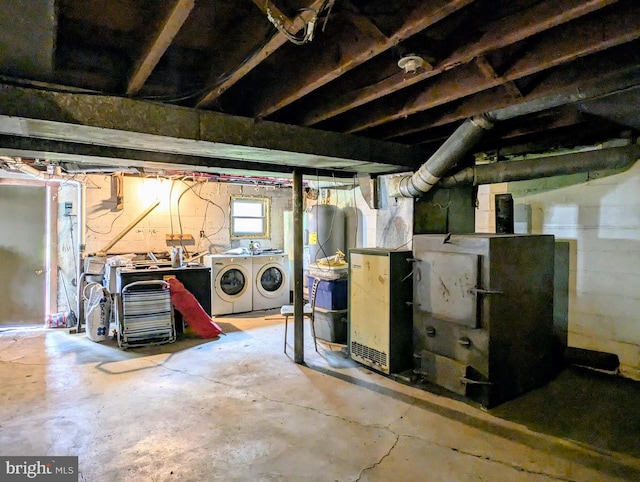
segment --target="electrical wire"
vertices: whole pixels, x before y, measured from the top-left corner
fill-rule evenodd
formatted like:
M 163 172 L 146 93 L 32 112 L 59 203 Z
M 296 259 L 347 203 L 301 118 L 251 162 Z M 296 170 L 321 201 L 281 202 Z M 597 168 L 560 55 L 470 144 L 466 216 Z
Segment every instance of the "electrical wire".
M 70 230 L 71 248 L 73 256 L 72 257 L 74 261 L 74 266 L 75 270 L 74 272 L 78 273 L 78 266 L 76 252 L 75 248 L 76 244 L 74 242 L 73 224 L 74 224 L 70 217 L 69 216 L 70 222 L 70 226 L 69 228 Z
M 398 250 L 406 246 L 412 242 L 412 238 L 411 237 L 408 241 L 399 246 L 395 248 L 394 249 L 394 250 Z
M 265 10 L 266 8 L 267 18 L 286 39 L 297 45 L 303 45 L 313 40 L 315 25 L 318 16 L 318 12 L 310 8 L 305 8 L 298 11 L 300 12 L 307 11 L 311 11 L 313 14 L 312 18 L 306 22 L 303 29 L 304 33 L 302 37 L 298 37 L 287 30 L 280 19 L 275 18 L 272 13 L 267 0 Z M 300 13 L 293 19 L 301 18 L 301 13 Z
M 207 205 L 205 209 L 205 213 L 202 226 L 204 228 L 209 205 L 213 205 L 219 209 L 222 214 L 223 220 L 226 218 L 226 214 L 223 208 L 219 205 L 211 200 L 204 197 L 199 193 L 195 191 L 194 186 L 190 185 L 186 182 L 186 178 L 182 178 L 181 181 L 188 187 L 180 195 L 177 201 L 177 211 L 180 234 L 183 235 L 183 229 L 180 208 L 180 203 L 183 197 L 186 193 L 191 191 L 198 198 L 207 202 Z M 226 223 L 223 221 L 223 225 L 218 230 L 211 234 L 202 236 L 205 238 L 211 243 L 210 237 L 219 233 L 224 228 Z M 181 245 L 185 253 L 187 252 L 181 238 Z M 202 184 L 199 183 L 201 187 L 200 190 L 202 190 Z M 198 245 L 199 248 L 201 240 Z M 204 229 L 200 230 L 204 232 Z
M 303 45 L 313 40 L 315 29 L 315 25 L 319 16 L 325 9 L 328 10 L 322 30 L 324 32 L 335 1 L 336 0 L 326 0 L 317 11 L 308 7 L 300 9 L 292 21 L 295 22 L 296 19 L 301 18 L 302 12 L 312 12 L 313 16 L 308 21 L 304 22 L 303 33 L 302 37 L 297 36 L 286 29 L 282 21 L 282 20 L 275 18 L 272 14 L 268 0 L 265 1 L 265 10 L 267 14 L 267 18 L 286 39 L 297 45 Z
M 118 215 L 114 217 L 109 228 L 109 230 L 104 232 L 98 231 L 92 228 L 87 224 L 86 226 L 88 230 L 96 234 L 104 235 L 109 234 L 113 231 L 113 229 L 115 222 L 124 212 L 124 210 L 122 210 Z M 103 216 L 99 216 L 95 218 L 94 217 L 95 220 Z
M 332 216 L 331 221 L 325 242 L 320 242 L 320 237 L 318 233 L 319 229 L 319 218 L 318 214 L 319 208 L 319 201 L 320 195 L 316 199 L 316 216 L 317 220 L 316 231 L 316 240 L 318 244 L 318 249 L 325 255 L 322 257 L 327 258 L 335 253 L 327 254 L 325 247 L 330 242 L 333 231 L 334 222 L 337 214 L 338 207 L 334 210 Z M 318 188 L 320 189 L 319 173 L 316 170 L 316 181 L 318 184 Z M 330 272 L 330 268 L 324 268 L 319 265 L 317 266 L 323 271 Z M 315 258 L 312 262 L 317 265 L 318 254 L 316 251 Z M 335 182 L 335 175 L 334 180 Z

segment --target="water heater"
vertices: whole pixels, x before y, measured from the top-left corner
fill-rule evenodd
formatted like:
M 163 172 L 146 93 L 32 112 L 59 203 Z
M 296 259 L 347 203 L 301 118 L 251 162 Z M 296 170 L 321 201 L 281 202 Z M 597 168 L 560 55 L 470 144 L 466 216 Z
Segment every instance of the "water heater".
M 335 255 L 337 250 L 345 252 L 345 218 L 343 210 L 334 205 L 313 205 L 305 212 L 307 231 L 306 229 L 305 243 L 308 247 L 308 263 L 316 263 L 318 259 Z

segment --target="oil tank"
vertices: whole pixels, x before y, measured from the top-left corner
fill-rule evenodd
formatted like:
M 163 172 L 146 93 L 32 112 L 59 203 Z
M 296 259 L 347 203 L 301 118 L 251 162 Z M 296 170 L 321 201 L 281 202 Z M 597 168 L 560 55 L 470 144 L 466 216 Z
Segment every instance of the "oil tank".
M 334 205 L 312 205 L 305 213 L 305 217 L 307 218 L 305 244 L 308 245 L 308 263 L 315 263 L 319 259 L 330 256 L 335 255 L 337 250 L 345 252 L 345 218 L 343 210 Z

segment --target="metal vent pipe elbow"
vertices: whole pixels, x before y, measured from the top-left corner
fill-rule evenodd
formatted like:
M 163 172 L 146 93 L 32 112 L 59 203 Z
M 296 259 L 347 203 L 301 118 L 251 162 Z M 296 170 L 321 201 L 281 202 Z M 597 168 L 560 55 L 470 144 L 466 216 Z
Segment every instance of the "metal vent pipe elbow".
M 482 115 L 467 119 L 419 169 L 412 175 L 398 176 L 391 179 L 389 186 L 389 196 L 394 197 L 418 197 L 429 191 L 440 179 L 480 141 L 486 131 L 492 128 L 493 124 L 487 116 Z

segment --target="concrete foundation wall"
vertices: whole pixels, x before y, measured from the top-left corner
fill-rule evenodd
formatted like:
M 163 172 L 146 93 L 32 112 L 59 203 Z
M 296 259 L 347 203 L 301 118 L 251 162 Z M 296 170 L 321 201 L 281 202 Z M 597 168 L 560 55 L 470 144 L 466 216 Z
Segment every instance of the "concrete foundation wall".
M 485 186 L 480 187 L 476 225 L 477 231 L 488 232 L 495 230 L 493 200 L 495 194 L 509 191 L 513 194 L 516 206 L 524 204 L 530 207 L 519 212 L 526 212 L 530 208 L 530 232 L 556 235 L 557 240 L 568 240 L 570 249 L 568 344 L 572 346 L 614 353 L 620 357 L 622 374 L 640 380 L 640 163 L 636 163 L 629 171 L 584 183 L 572 185 L 571 177 Z M 521 228 L 527 225 L 526 221 L 520 223 Z

